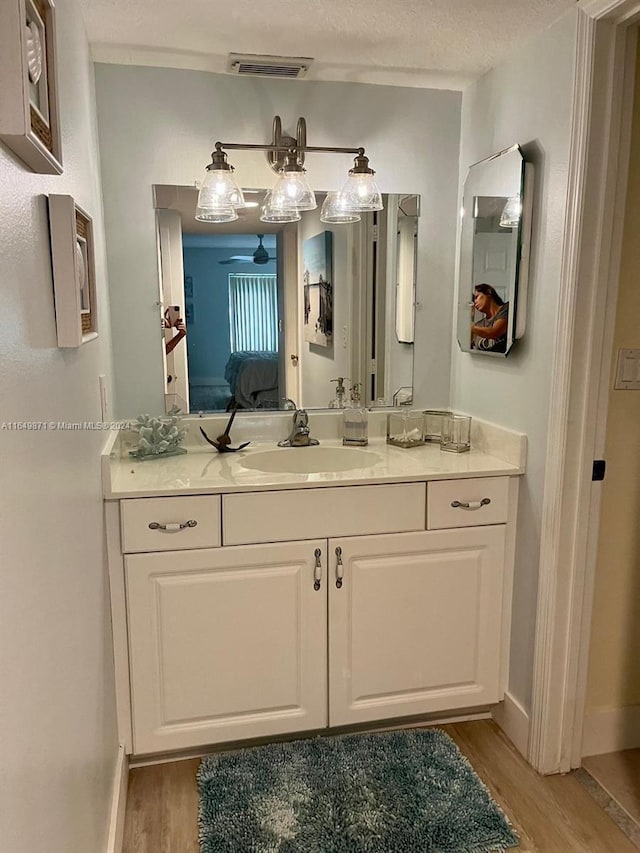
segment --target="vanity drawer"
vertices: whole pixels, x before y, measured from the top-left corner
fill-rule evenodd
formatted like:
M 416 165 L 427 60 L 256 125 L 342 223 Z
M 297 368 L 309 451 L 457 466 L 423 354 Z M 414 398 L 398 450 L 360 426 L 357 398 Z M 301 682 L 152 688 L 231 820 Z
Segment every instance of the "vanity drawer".
M 507 523 L 509 477 L 496 477 L 494 478 L 475 478 L 428 482 L 427 503 L 427 530 L 464 527 Z
M 221 545 L 220 522 L 220 497 L 211 495 L 205 496 L 187 496 L 163 498 L 131 499 L 121 501 L 121 514 L 122 548 L 124 553 L 177 550 L 216 547 Z
M 236 494 L 223 495 L 223 545 L 253 544 L 284 541 L 424 530 L 426 483 L 421 483 L 380 485 Z

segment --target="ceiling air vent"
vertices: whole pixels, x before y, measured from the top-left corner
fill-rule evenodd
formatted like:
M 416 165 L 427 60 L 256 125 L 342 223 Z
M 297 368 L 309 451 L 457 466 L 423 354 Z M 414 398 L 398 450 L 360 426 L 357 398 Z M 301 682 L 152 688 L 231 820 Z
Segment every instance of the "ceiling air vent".
M 313 60 L 312 58 L 302 57 L 267 56 L 263 55 L 233 54 L 229 54 L 227 70 L 233 74 L 286 78 L 300 78 L 305 76 Z

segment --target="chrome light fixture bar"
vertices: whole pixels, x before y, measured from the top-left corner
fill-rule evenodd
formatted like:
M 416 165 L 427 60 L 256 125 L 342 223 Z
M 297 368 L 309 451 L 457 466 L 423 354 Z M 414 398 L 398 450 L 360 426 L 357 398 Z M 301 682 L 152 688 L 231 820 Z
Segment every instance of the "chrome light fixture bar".
M 262 221 L 273 222 L 297 221 L 301 211 L 312 210 L 317 207 L 315 195 L 307 180 L 304 165 L 306 153 L 356 154 L 354 164 L 341 191 L 334 191 L 330 206 L 325 202 L 320 220 L 328 223 L 357 222 L 361 212 L 383 210 L 382 198 L 363 148 L 309 146 L 306 142 L 306 121 L 302 116 L 298 119 L 296 139 L 283 133 L 280 116 L 274 116 L 272 142 L 267 144 L 233 143 L 217 142 L 198 199 L 196 220 L 221 222 L 232 221 L 238 217 L 237 209 L 245 206 L 243 194 L 233 175 L 233 168 L 228 162 L 225 150 L 265 150 L 271 168 L 279 174 L 278 180 L 263 204 L 261 215 Z

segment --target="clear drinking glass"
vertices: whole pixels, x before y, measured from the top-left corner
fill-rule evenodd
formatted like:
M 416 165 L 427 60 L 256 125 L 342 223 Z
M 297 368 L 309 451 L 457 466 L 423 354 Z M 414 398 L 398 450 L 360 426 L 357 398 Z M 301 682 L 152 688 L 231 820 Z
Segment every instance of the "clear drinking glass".
M 449 410 L 424 410 L 424 441 L 440 443 L 441 436 L 442 422 L 443 418 L 452 414 Z
M 464 452 L 470 450 L 470 440 L 471 416 L 456 415 L 450 414 L 442 418 L 442 426 L 440 442 L 440 446 L 441 450 L 453 452 Z

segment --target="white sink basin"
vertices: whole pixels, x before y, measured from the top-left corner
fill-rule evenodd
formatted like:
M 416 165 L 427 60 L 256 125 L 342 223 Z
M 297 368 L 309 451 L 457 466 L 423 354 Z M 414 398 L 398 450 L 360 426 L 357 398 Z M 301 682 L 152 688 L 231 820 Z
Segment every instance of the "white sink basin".
M 341 472 L 363 468 L 368 468 L 380 461 L 380 456 L 374 452 L 353 448 L 343 448 L 315 446 L 311 447 L 286 448 L 258 452 L 247 455 L 241 462 L 243 468 L 269 473 L 290 473 L 305 474 L 325 472 Z

